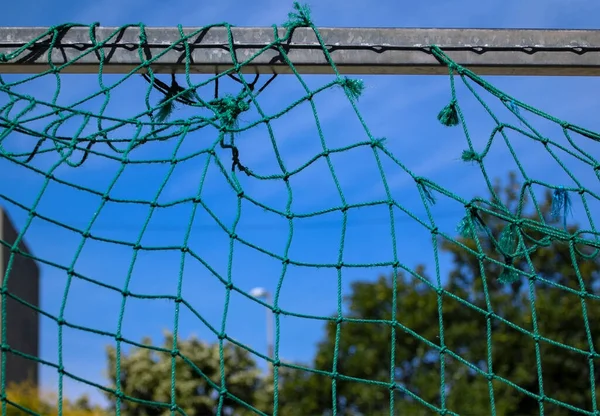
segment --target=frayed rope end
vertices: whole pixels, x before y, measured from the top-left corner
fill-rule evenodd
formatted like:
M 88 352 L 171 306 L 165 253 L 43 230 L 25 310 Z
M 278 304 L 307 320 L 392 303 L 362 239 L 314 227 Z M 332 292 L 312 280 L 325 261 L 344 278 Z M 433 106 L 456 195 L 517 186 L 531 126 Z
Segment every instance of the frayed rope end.
M 459 223 L 457 226 L 456 230 L 461 237 L 466 239 L 474 237 L 473 236 L 473 232 L 471 228 L 472 215 L 469 212 Z M 474 221 L 473 222 L 475 225 Z
M 156 117 L 158 123 L 162 123 L 166 121 L 170 117 L 174 110 L 175 105 L 173 100 L 166 102 L 172 97 L 166 96 L 158 103 L 160 107 Z
M 554 190 L 552 201 L 551 212 L 551 216 L 553 220 L 558 221 L 562 215 L 564 229 L 566 230 L 567 226 L 566 222 L 568 214 L 569 214 L 571 205 L 570 197 L 567 190 L 562 187 Z
M 419 186 L 422 190 L 425 197 L 428 202 L 433 205 L 436 203 L 436 200 L 430 189 L 422 182 L 419 182 Z
M 288 14 L 288 19 L 283 25 L 284 28 L 291 29 L 299 27 L 306 27 L 311 26 L 310 9 L 308 5 L 304 4 L 302 5 L 295 1 L 293 5 L 294 10 Z
M 498 245 L 502 255 L 507 256 L 513 255 L 516 248 L 518 242 L 517 238 L 516 227 L 514 224 L 507 224 L 500 234 L 498 241 Z
M 340 81 L 340 85 L 345 88 L 351 97 L 356 100 L 361 96 L 365 88 L 364 82 L 359 79 L 353 79 L 346 77 Z
M 437 117 L 440 122 L 444 125 L 449 127 L 459 125 L 459 118 L 455 100 L 452 100 L 448 105 L 441 110 Z
M 503 284 L 510 284 L 514 283 L 519 280 L 520 274 L 516 272 L 517 271 L 511 269 L 505 268 L 500 275 L 498 279 L 499 282 Z

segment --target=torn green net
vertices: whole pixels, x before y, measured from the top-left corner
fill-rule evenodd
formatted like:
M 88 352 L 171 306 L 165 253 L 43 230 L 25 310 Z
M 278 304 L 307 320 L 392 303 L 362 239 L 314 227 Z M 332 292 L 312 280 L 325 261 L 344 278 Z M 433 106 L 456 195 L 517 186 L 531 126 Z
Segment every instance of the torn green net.
M 122 401 L 137 399 L 125 396 L 120 387 L 119 359 L 122 344 L 140 345 L 122 336 L 121 323 L 127 299 L 139 296 L 128 290 L 131 272 L 126 276 L 124 286 L 111 288 L 123 296 L 118 329 L 112 334 L 89 328 L 76 328 L 112 338 L 116 345 L 116 389 L 110 389 L 76 376 L 63 366 L 63 354 L 60 348 L 58 363 L 44 361 L 16 350 L 6 342 L 6 301 L 8 297 L 24 302 L 7 290 L 11 268 L 16 254 L 33 257 L 39 263 L 53 265 L 68 274 L 68 285 L 74 279 L 86 279 L 73 268 L 84 243 L 74 252 L 72 264 L 60 264 L 19 251 L 19 245 L 34 218 L 54 222 L 36 212 L 38 202 L 50 182 L 57 180 L 52 173 L 63 163 L 76 168 L 85 163 L 89 155 L 101 155 L 121 162 L 121 171 L 132 161 L 127 158 L 132 151 L 151 141 L 179 140 L 178 145 L 191 133 L 210 125 L 216 127 L 219 133 L 214 142 L 196 155 L 206 154 L 228 174 L 228 181 L 240 200 L 244 199 L 292 222 L 298 215 L 289 208 L 283 211 L 264 205 L 245 194 L 237 179 L 238 175 L 248 175 L 260 180 L 286 181 L 290 203 L 292 194 L 288 180 L 308 166 L 312 161 L 292 171 L 287 170 L 277 155 L 281 174 L 264 177 L 254 172 L 235 143 L 236 134 L 276 118 L 321 92 L 333 88 L 342 88 L 360 119 L 369 140 L 343 148 L 327 148 L 323 134 L 319 131 L 324 150 L 314 157 L 328 160 L 331 154 L 344 152 L 357 147 L 371 147 L 378 164 L 387 195 L 385 200 L 359 204 L 343 204 L 335 209 L 343 214 L 343 235 L 348 212 L 371 205 L 401 206 L 389 189 L 379 158 L 387 157 L 415 181 L 430 221 L 420 223 L 434 234 L 455 242 L 472 255 L 504 267 L 498 279 L 508 284 L 521 279 L 536 280 L 535 270 L 516 269 L 515 259 L 527 259 L 539 247 L 558 241 L 570 244 L 576 251 L 578 243 L 593 248 L 596 257 L 600 244 L 586 199 L 600 199 L 595 191 L 582 186 L 577 177 L 569 173 L 575 186 L 549 183 L 532 178 L 521 168 L 523 179 L 521 200 L 527 195 L 533 201 L 536 211 L 540 211 L 532 186 L 545 187 L 553 192 L 553 224 L 521 217 L 519 210 L 511 212 L 498 197 L 466 199 L 409 170 L 386 146 L 385 140 L 371 134 L 356 105 L 365 86 L 362 81 L 340 75 L 317 28 L 312 24 L 308 7 L 296 5 L 283 27 L 288 30 L 282 38 L 274 25 L 274 41 L 241 63 L 235 58 L 230 24 L 211 25 L 186 36 L 179 26 L 181 38 L 159 54 L 147 60 L 143 49 L 146 39 L 144 24 L 139 24 L 139 66 L 124 76 L 123 80 L 139 75 L 143 69 L 148 86 L 145 96 L 147 111 L 129 119 L 115 120 L 117 124 L 105 129 L 103 111 L 93 114 L 57 105 L 58 88 L 51 103 L 14 92 L 13 87 L 28 81 L 6 82 L 0 77 L 0 88 L 4 103 L 0 109 L 0 156 L 24 169 L 33 170 L 46 179 L 34 204 L 26 206 L 8 195 L 0 194 L 0 199 L 30 213 L 14 245 L 0 240 L 11 252 L 2 287 L 2 366 L 1 393 L 3 414 L 11 406 L 21 407 L 7 398 L 4 370 L 9 352 L 54 368 L 58 373 L 58 406 L 61 413 L 63 378 L 69 377 L 114 395 L 118 415 Z M 484 162 L 494 140 L 499 137 L 508 142 L 506 131 L 518 132 L 523 139 L 540 142 L 562 168 L 567 170 L 553 150 L 558 149 L 576 158 L 600 177 L 600 164 L 594 156 L 581 150 L 571 139 L 570 134 L 575 133 L 596 141 L 600 140 L 599 134 L 555 118 L 509 96 L 468 70 L 455 63 L 436 46 L 432 45 L 426 50 L 448 69 L 450 89 L 447 103 L 437 115 L 438 121 L 449 128 L 463 129 L 466 141 L 461 161 L 476 166 L 485 178 L 490 193 L 495 197 L 495 191 L 487 175 Z M 269 85 L 271 78 L 260 86 L 240 73 L 243 67 L 268 50 L 276 49 L 295 77 L 302 83 L 302 77 L 287 56 L 285 45 L 296 27 L 308 27 L 313 30 L 334 73 L 333 80 L 316 90 L 311 90 L 303 83 L 306 93 L 305 97 L 274 115 L 264 115 L 260 121 L 240 127 L 237 119 L 253 105 L 257 96 Z M 210 27 L 224 27 L 229 33 L 232 68 L 200 84 L 192 84 L 190 77 L 190 41 Z M 464 238 L 490 237 L 499 259 L 486 256 L 479 245 L 477 250 L 468 247 L 454 236 L 441 233 L 427 206 L 436 203 L 436 193 L 464 204 L 465 216 L 457 226 L 457 233 Z M 220 340 L 221 380 L 207 380 L 219 394 L 218 411 L 220 415 L 225 398 L 237 400 L 227 389 L 223 359 L 223 341 L 234 343 L 273 364 L 273 409 L 278 412 L 279 367 L 287 366 L 309 372 L 315 370 L 281 362 L 279 358 L 279 338 L 275 340 L 274 357 L 270 358 L 228 337 L 224 330 L 227 317 L 224 313 L 221 329 L 202 321 Z M 462 82 L 497 125 L 484 148 L 474 148 L 455 89 L 455 82 Z M 51 49 L 59 39 L 59 33 L 72 27 L 88 27 L 90 40 L 97 45 L 84 53 L 97 53 L 101 64 L 98 76 L 100 88 L 95 96 L 105 95 L 105 108 L 118 84 L 108 87 L 102 84 L 102 64 L 107 59 L 102 45 L 113 40 L 124 27 L 120 28 L 101 43 L 94 38 L 94 25 L 67 24 L 52 27 L 44 34 L 13 53 L 0 56 L 0 64 L 26 55 L 35 42 L 48 41 Z M 396 383 L 392 371 L 388 383 L 350 378 L 336 371 L 338 351 L 334 353 L 334 368 L 324 374 L 331 377 L 334 398 L 338 380 L 367 383 L 403 392 L 431 411 L 443 414 L 454 414 L 443 399 L 446 383 L 442 372 L 439 403 L 428 403 Z M 236 235 L 235 227 L 226 228 L 198 196 L 189 202 L 208 211 L 230 237 L 282 262 L 283 266 L 279 287 L 284 278 L 287 265 L 335 268 L 341 282 L 344 268 L 352 266 L 342 262 L 342 247 L 337 264 L 303 264 L 287 256 L 292 236 L 282 254 L 269 252 Z M 185 49 L 185 75 L 180 78 L 173 75 L 169 83 L 160 80 L 152 71 L 152 62 L 176 47 Z M 560 125 L 571 146 L 567 148 L 539 133 L 527 120 L 528 113 Z M 74 116 L 84 116 L 85 124 L 96 122 L 97 130 L 93 134 L 70 137 L 56 136 L 57 128 Z M 234 78 L 239 84 L 239 93 L 203 99 L 197 89 L 226 77 Z M 571 234 L 567 230 L 572 197 L 580 197 L 592 228 Z M 477 85 L 492 95 L 519 119 L 519 126 L 503 123 L 492 111 L 472 86 Z M 118 178 L 119 172 L 105 192 L 80 187 L 80 191 L 102 196 L 102 202 L 96 212 L 100 212 L 107 202 L 143 204 L 148 207 L 147 225 L 155 209 L 162 207 L 156 200 L 128 201 L 111 197 L 110 190 Z M 2 142 L 15 131 L 34 138 L 36 143 L 32 150 L 20 153 L 8 152 Z M 50 109 L 46 116 L 56 118 L 44 128 L 35 130 L 25 127 L 28 115 L 38 104 Z M 60 153 L 60 160 L 45 172 L 29 164 L 36 156 L 50 152 Z M 68 294 L 65 290 L 60 315 L 53 316 L 33 305 L 28 306 L 58 323 L 59 344 L 64 326 L 74 327 L 63 318 Z M 176 376 L 172 374 L 171 402 L 152 402 L 148 405 L 183 414 L 175 397 Z M 483 218 L 482 212 L 506 222 L 505 230 L 495 239 Z M 278 336 L 281 315 L 294 315 L 278 306 L 278 288 L 272 305 L 256 300 L 273 311 L 275 318 L 275 332 Z M 182 106 L 207 110 L 213 115 L 180 119 L 177 113 Z M 364 267 L 388 267 L 395 272 L 404 267 L 395 248 L 393 259 L 385 263 L 360 265 Z M 123 125 L 133 126 L 138 132 L 129 139 L 111 138 L 111 132 Z M 583 409 L 576 409 L 541 392 L 529 392 L 542 402 L 553 403 L 564 408 L 592 414 Z M 62 70 L 74 61 L 57 66 L 49 60 L 50 70 L 31 77 L 54 76 L 59 84 Z M 393 368 L 396 331 L 408 330 L 396 321 L 394 304 L 392 315 L 391 363 Z M 250 296 L 232 283 L 231 276 L 223 277 L 216 274 L 226 289 L 227 301 L 232 290 Z M 442 331 L 436 346 L 442 363 L 445 356 L 458 357 L 445 346 Z M 178 294 L 170 299 L 199 315 L 181 292 L 181 275 Z M 489 380 L 491 411 L 495 415 L 492 380 L 499 378 L 492 373 L 478 371 Z M 98 238 L 91 233 L 94 217 L 85 229 L 72 229 L 86 240 Z M 133 252 L 145 249 L 141 244 L 144 226 L 135 242 L 113 242 L 128 245 Z M 183 359 L 176 347 L 178 319 L 177 312 L 173 328 L 173 349 L 166 352 Z M 325 321 L 344 322 L 339 292 L 337 317 L 314 317 Z M 440 297 L 452 295 L 443 289 L 438 277 L 437 285 L 423 279 Z M 187 237 L 178 249 L 202 263 L 203 259 L 187 247 Z M 541 240 L 531 241 L 524 229 L 537 231 L 545 236 Z M 157 102 L 149 102 L 152 89 L 160 90 L 165 97 Z M 100 153 L 95 149 L 100 142 L 111 147 L 113 153 Z M 161 161 L 174 167 L 180 160 L 174 155 Z M 581 352 L 595 359 L 599 357 L 591 344 L 589 350 Z M 395 414 L 394 394 L 390 394 L 390 415 Z M 247 408 L 262 414 L 252 403 L 244 403 Z M 397 240 L 395 228 L 391 226 L 392 242 Z M 24 103 L 26 107 L 15 113 L 13 108 Z M 420 342 L 430 343 L 418 334 L 413 334 Z M 593 390 L 593 413 L 598 410 Z M 586 292 L 585 297 L 598 300 L 597 296 Z M 531 337 L 540 338 L 535 326 Z M 84 157 L 73 157 L 76 151 L 82 152 Z M 149 132 L 142 134 L 142 127 L 149 127 Z M 333 415 L 338 412 L 332 399 Z M 161 351 L 159 347 L 143 346 Z M 532 309 L 536 300 L 531 297 Z M 590 325 L 584 316 L 587 330 Z M 332 168 L 331 175 L 337 181 Z

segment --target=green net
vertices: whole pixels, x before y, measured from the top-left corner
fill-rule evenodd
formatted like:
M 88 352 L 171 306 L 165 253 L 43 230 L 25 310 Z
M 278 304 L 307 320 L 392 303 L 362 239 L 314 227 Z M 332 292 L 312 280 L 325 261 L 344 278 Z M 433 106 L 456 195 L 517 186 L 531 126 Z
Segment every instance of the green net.
M 465 414 L 522 414 L 518 403 L 529 403 L 542 414 L 600 414 L 596 398 L 598 321 L 598 235 L 592 214 L 597 207 L 600 164 L 590 147 L 600 140 L 599 134 L 550 116 L 506 94 L 452 60 L 434 44 L 424 49 L 448 68 L 450 87 L 447 105 L 438 114 L 440 142 L 460 133 L 465 140 L 461 153 L 444 155 L 482 178 L 490 196 L 472 196 L 469 191 L 459 192 L 409 168 L 411 155 L 392 152 L 390 142 L 373 134 L 357 108 L 364 82 L 340 75 L 306 7 L 296 5 L 286 24 L 284 37 L 273 27 L 274 41 L 243 62 L 236 60 L 231 40 L 232 69 L 201 80 L 190 72 L 190 42 L 215 26 L 231 30 L 230 24 L 215 25 L 184 35 L 163 51 L 181 48 L 186 74 L 166 80 L 152 71 L 152 63 L 161 56 L 145 57 L 145 27 L 139 24 L 139 67 L 108 85 L 101 65 L 107 59 L 104 45 L 117 38 L 121 28 L 103 42 L 96 42 L 93 24 L 88 31 L 94 47 L 81 53 L 99 55 L 98 90 L 78 103 L 60 104 L 61 85 L 69 79 L 60 72 L 77 60 L 55 66 L 49 58 L 49 71 L 18 79 L 0 78 L 0 163 L 13 173 L 0 188 L 2 204 L 25 214 L 15 241 L 0 241 L 7 255 L 2 290 L 2 414 L 18 409 L 32 415 L 39 412 L 9 395 L 6 364 L 17 355 L 57 374 L 57 412 L 67 414 L 62 385 L 70 378 L 104 392 L 116 414 Z M 334 274 L 337 310 L 334 315 L 309 315 L 288 310 L 279 298 L 294 266 L 307 275 L 324 269 Z M 9 302 L 19 303 L 52 322 L 58 346 L 55 359 L 44 359 L 20 350 L 9 342 L 7 314 Z M 238 295 L 273 312 L 275 337 L 272 357 L 242 342 L 227 333 L 230 299 Z M 79 375 L 78 367 L 69 367 L 63 346 L 66 331 L 96 334 L 113 343 L 109 385 L 103 385 Z M 302 120 L 304 124 L 315 123 L 320 149 L 292 170 L 281 155 L 272 124 L 303 104 L 313 116 Z M 54 312 L 25 300 L 12 290 L 14 265 L 23 257 L 34 259 L 42 268 L 54 268 L 67 278 L 55 293 L 60 304 Z M 386 214 L 389 240 L 376 243 L 387 259 L 379 262 L 349 261 L 345 256 L 348 224 L 372 207 Z M 139 300 L 175 306 L 171 333 L 163 347 L 129 338 L 123 329 L 128 307 Z M 279 355 L 283 320 L 293 317 L 325 324 L 329 335 L 313 365 L 288 362 Z M 303 97 L 280 109 L 258 99 L 276 84 L 275 76 L 247 76 L 241 70 L 267 50 L 276 50 L 304 91 Z M 334 74 L 314 88 L 302 77 L 286 55 L 286 43 L 298 26 L 313 29 Z M 359 149 L 367 150 L 384 197 L 354 202 L 347 197 L 333 161 Z M 367 139 L 348 138 L 344 146 L 332 146 L 314 102 L 329 90 L 342 90 Z M 77 282 L 84 282 L 89 301 L 102 289 L 118 295 L 118 320 L 106 330 L 75 323 L 65 314 Z M 335 249 L 336 260 L 307 262 L 291 254 L 296 230 L 303 220 L 337 215 L 340 227 L 326 243 Z M 176 254 L 180 271 L 164 277 L 175 291 L 155 295 L 131 289 L 137 261 L 144 255 L 157 257 L 167 251 Z M 77 244 L 69 247 L 69 262 L 27 252 L 21 243 L 35 222 L 46 222 L 78 236 Z M 325 168 L 310 183 L 315 189 L 328 173 L 338 202 L 314 211 L 295 210 L 295 178 L 322 162 Z M 111 281 L 79 268 L 80 253 L 95 242 L 120 248 L 130 253 L 127 267 Z M 202 287 L 185 290 L 184 269 L 203 268 L 224 291 L 220 324 L 209 323 L 195 297 Z M 241 248 L 278 263 L 272 299 L 258 299 L 247 288 L 252 262 L 236 269 L 233 261 Z M 112 207 L 139 207 L 130 215 L 140 220 L 140 231 L 134 237 L 108 238 L 93 229 L 99 217 Z M 363 277 L 369 270 L 390 274 L 390 278 L 378 282 L 390 290 L 383 296 L 356 285 L 353 300 L 371 296 L 377 313 L 344 306 L 343 290 L 357 269 Z M 243 235 L 244 212 L 253 208 L 277 218 L 287 237 L 262 244 Z M 143 355 L 152 352 L 166 357 L 160 393 L 153 395 L 148 381 L 132 382 L 131 347 Z M 186 207 L 175 214 L 183 218 L 185 232 L 175 242 L 147 243 L 149 223 L 164 209 Z M 212 245 L 209 232 L 192 244 L 192 228 L 198 215 L 205 215 L 228 240 L 229 248 L 218 254 L 223 267 L 209 263 L 203 247 Z M 157 186 L 153 198 L 115 195 L 115 187 L 128 168 L 149 167 L 138 175 Z M 162 194 L 178 166 L 192 162 L 198 172 L 197 183 L 185 198 L 166 200 Z M 184 312 L 216 337 L 218 348 L 201 359 L 206 343 L 181 344 L 179 325 Z M 252 165 L 252 145 L 243 141 L 244 134 L 259 128 L 269 140 L 263 147 L 273 154 L 275 172 L 263 173 Z M 428 261 L 434 277 L 411 265 L 410 245 L 414 226 L 426 231 L 429 240 Z M 516 167 L 511 190 L 504 195 L 492 176 L 499 167 L 487 162 L 493 151 L 504 151 Z M 125 81 L 138 82 L 134 99 L 144 101 L 145 109 L 130 117 L 105 114 L 111 103 L 129 99 L 120 88 Z M 63 171 L 93 169 L 100 159 L 118 165 L 113 174 L 103 173 L 103 185 L 86 186 Z M 253 379 L 255 394 L 249 395 L 239 386 L 247 354 L 269 363 L 269 374 Z M 25 59 L 34 43 L 45 42 L 51 50 L 64 31 L 79 25 L 57 25 L 18 51 L 0 57 L 0 63 Z M 549 156 L 549 162 L 533 177 L 517 154 L 524 141 L 538 145 L 528 159 Z M 58 211 L 74 212 L 85 197 L 97 202 L 86 225 L 71 225 Z M 446 278 L 440 243 L 474 272 L 473 282 L 465 284 L 467 272 L 461 268 Z M 18 197 L 18 176 L 35 173 L 40 185 L 26 202 Z M 470 127 L 458 90 L 474 100 L 472 121 L 491 120 L 491 132 Z M 410 201 L 398 196 L 390 182 L 399 176 L 413 185 L 415 192 Z M 70 191 L 54 200 L 54 216 L 40 208 L 47 193 L 58 185 Z M 272 186 L 282 186 L 279 207 L 251 194 L 258 188 L 270 192 Z M 233 195 L 227 207 L 209 206 L 207 191 Z M 446 201 L 460 208 L 462 217 L 446 228 Z M 19 91 L 42 79 L 34 96 Z M 217 365 L 208 369 L 203 361 L 214 352 Z M 575 383 L 579 396 L 565 394 L 568 383 Z M 39 99 L 50 84 L 56 86 L 48 100 Z M 85 107 L 93 99 L 102 103 L 94 112 Z M 511 306 L 524 305 L 526 313 L 517 316 Z M 535 126 L 537 122 L 553 128 L 550 135 Z M 486 341 L 478 348 L 467 333 Z M 146 158 L 153 145 L 161 157 Z M 194 400 L 183 399 L 184 391 L 193 391 Z M 427 326 L 416 325 L 416 316 L 423 316 Z M 587 226 L 575 226 L 575 212 Z M 220 189 L 204 190 L 217 180 Z M 566 309 L 557 306 L 574 298 Z M 562 374 L 565 382 L 551 379 Z M 88 75 L 81 85 L 92 83 Z

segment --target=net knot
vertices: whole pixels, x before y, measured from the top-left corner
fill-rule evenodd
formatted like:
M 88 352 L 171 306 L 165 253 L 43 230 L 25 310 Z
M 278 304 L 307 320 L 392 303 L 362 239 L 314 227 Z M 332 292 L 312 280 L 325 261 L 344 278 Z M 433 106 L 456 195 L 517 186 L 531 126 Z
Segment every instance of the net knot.
M 560 121 L 560 124 L 563 129 L 570 129 L 571 125 L 569 122 L 565 121 Z
M 210 105 L 214 107 L 218 117 L 221 119 L 225 127 L 230 128 L 234 126 L 239 115 L 249 109 L 249 105 L 241 96 L 235 97 L 231 95 L 228 95 L 211 101 Z
M 370 145 L 373 148 L 377 147 L 383 149 L 384 147 L 383 145 L 386 140 L 387 140 L 384 136 L 383 138 L 376 139 L 371 142 Z
M 461 159 L 466 162 L 471 162 L 475 161 L 478 162 L 481 160 L 481 156 L 477 153 L 475 151 L 469 150 L 464 150 L 461 155 Z
M 170 355 L 173 357 L 177 357 L 179 354 L 179 350 L 177 348 L 170 350 Z
M 365 88 L 364 82 L 359 79 L 355 79 L 344 77 L 339 82 L 342 87 L 347 91 L 349 95 L 352 99 L 357 100 L 362 94 Z
M 0 63 L 4 63 L 8 62 L 8 58 L 5 53 L 0 53 Z

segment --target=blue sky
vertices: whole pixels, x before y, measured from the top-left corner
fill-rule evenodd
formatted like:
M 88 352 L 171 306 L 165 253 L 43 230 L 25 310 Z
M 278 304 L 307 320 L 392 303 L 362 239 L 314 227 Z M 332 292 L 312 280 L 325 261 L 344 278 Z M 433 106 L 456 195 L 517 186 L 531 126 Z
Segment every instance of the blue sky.
M 386 145 L 408 168 L 465 198 L 487 194 L 478 169 L 459 160 L 467 145 L 461 128 L 447 129 L 436 121 L 436 115 L 450 100 L 448 77 L 362 76 L 366 88 L 357 105 L 373 136 L 387 138 Z M 335 1 L 311 3 L 313 21 L 320 27 L 473 27 L 496 28 L 596 28 L 600 4 L 593 0 L 552 0 L 487 2 L 461 1 L 398 2 L 392 0 L 350 2 Z M 271 1 L 235 2 L 170 2 L 109 0 L 92 3 L 58 0 L 33 7 L 29 2 L 8 2 L 0 16 L 1 26 L 47 26 L 67 22 L 90 23 L 98 20 L 104 27 L 141 22 L 149 26 L 197 26 L 226 21 L 239 26 L 267 26 L 284 22 L 293 2 Z M 596 92 L 600 80 L 592 78 L 488 77 L 489 81 L 510 95 L 555 116 L 593 130 L 598 130 Z M 283 280 L 278 307 L 296 313 L 321 316 L 337 311 L 337 279 L 335 269 L 290 267 Z M 350 211 L 344 254 L 344 263 L 376 263 L 393 259 L 389 216 L 383 206 Z M 64 319 L 75 324 L 115 333 L 121 301 L 120 294 L 74 279 L 68 294 Z M 339 212 L 296 221 L 289 257 L 294 260 L 321 264 L 337 262 L 342 218 Z M 384 199 L 385 195 L 371 149 L 361 148 L 331 157 L 348 204 Z M 304 105 L 272 123 L 279 150 L 289 169 L 300 166 L 321 151 L 315 122 L 309 107 Z M 340 88 L 331 89 L 315 99 L 326 142 L 330 149 L 369 139 Z M 175 294 L 180 269 L 180 252 L 141 252 L 135 261 L 129 291 L 142 294 Z M 90 278 L 122 288 L 133 255 L 131 248 L 88 240 L 77 259 L 74 269 Z M 104 384 L 105 348 L 111 339 L 66 329 L 61 343 L 65 369 L 89 380 Z M 219 329 L 222 320 L 225 289 L 199 262 L 187 259 L 182 294 L 206 320 Z M 41 199 L 38 212 L 83 230 L 99 207 L 99 198 L 52 182 Z M 323 159 L 292 179 L 294 213 L 308 213 L 339 206 L 340 199 Z M 173 329 L 174 305 L 166 300 L 133 300 L 128 301 L 122 325 L 124 337 L 138 341 L 145 335 L 159 341 L 163 329 Z M 236 243 L 231 280 L 246 292 L 259 285 L 273 293 L 281 275 L 281 263 L 247 246 Z M 286 219 L 244 203 L 237 234 L 270 252 L 282 254 L 288 234 Z M 266 352 L 264 307 L 234 292 L 227 315 L 227 334 L 260 352 Z M 69 266 L 82 237 L 62 228 L 35 219 L 24 237 L 36 256 Z M 113 203 L 105 205 L 92 229 L 92 234 L 135 243 L 148 212 L 148 207 Z M 230 238 L 200 209 L 192 227 L 190 246 L 222 276 L 226 277 Z M 281 359 L 309 361 L 323 332 L 321 321 L 282 317 L 279 350 Z M 433 255 L 429 232 L 398 210 L 395 229 L 400 261 L 410 268 L 424 262 L 432 273 Z M 192 206 L 188 203 L 155 211 L 141 242 L 153 246 L 182 245 Z M 111 192 L 111 197 L 153 200 L 169 166 L 149 165 L 126 168 Z M 543 148 L 525 137 L 514 134 L 509 137 L 530 177 L 559 185 L 573 185 Z M 0 194 L 31 207 L 42 185 L 42 177 L 0 157 Z M 264 127 L 256 127 L 237 138 L 243 162 L 260 174 L 277 173 L 273 150 Z M 57 177 L 104 193 L 120 165 L 103 157 L 91 158 L 81 168 L 59 167 Z M 203 155 L 178 165 L 157 200 L 164 202 L 195 196 L 206 160 Z M 201 196 L 224 223 L 231 225 L 236 212 L 236 196 L 213 164 Z M 396 201 L 425 220 L 425 212 L 411 177 L 387 161 L 384 170 Z M 138 78 L 114 90 L 107 114 L 124 117 L 138 113 L 143 107 L 145 84 Z M 293 77 L 279 77 L 259 99 L 266 113 L 277 112 L 305 94 Z M 464 88 L 458 90 L 474 145 L 481 147 L 491 133 L 492 123 Z M 41 270 L 43 309 L 57 316 L 61 307 L 67 275 L 46 265 Z M 265 183 L 240 176 L 243 191 L 271 208 L 284 209 L 287 193 L 281 183 Z M 72 103 L 98 90 L 97 76 L 65 76 L 59 103 Z M 451 233 L 463 214 L 460 204 L 440 198 L 432 210 L 440 228 Z M 494 144 L 486 166 L 492 176 L 504 176 L 516 166 L 504 144 Z M 41 358 L 58 362 L 58 333 L 56 323 L 42 318 Z M 211 342 L 216 339 L 190 311 L 181 312 L 179 324 L 180 337 L 195 334 Z M 19 90 L 48 101 L 56 88 L 52 78 L 44 78 Z M 566 163 L 588 189 L 599 189 L 591 168 L 565 157 Z M 145 146 L 136 157 L 153 160 L 172 154 L 176 138 L 166 144 Z M 344 269 L 343 278 L 344 294 L 354 279 L 373 279 L 384 269 Z M 181 152 L 196 151 L 215 139 L 214 132 L 197 133 L 185 139 Z M 537 128 L 553 140 L 562 141 L 560 128 L 525 114 Z M 84 385 L 66 380 L 66 395 L 88 392 L 96 399 L 98 394 Z M 15 206 L 3 204 L 19 228 L 25 223 L 26 213 Z M 54 369 L 41 368 L 43 383 L 52 388 L 57 381 Z M 306 76 L 307 82 L 313 89 L 333 79 L 325 76 Z M 483 96 L 507 121 L 518 122 L 489 96 Z M 56 158 L 55 154 L 35 160 L 36 166 L 46 170 Z M 70 122 L 58 132 L 71 135 L 79 125 Z M 598 144 L 578 140 L 585 149 L 597 153 Z M 581 221 L 582 209 L 575 200 L 574 216 Z M 242 124 L 254 121 L 256 113 L 243 115 Z M 119 135 L 130 138 L 133 129 L 120 129 Z M 99 108 L 100 100 L 92 100 L 85 109 Z M 174 117 L 184 117 L 192 112 L 179 109 Z M 4 145 L 22 147 L 15 137 Z M 227 153 L 219 154 L 226 166 L 230 162 Z M 442 273 L 448 269 L 447 259 L 442 259 Z M 105 77 L 105 83 L 114 83 L 118 77 Z

